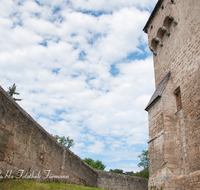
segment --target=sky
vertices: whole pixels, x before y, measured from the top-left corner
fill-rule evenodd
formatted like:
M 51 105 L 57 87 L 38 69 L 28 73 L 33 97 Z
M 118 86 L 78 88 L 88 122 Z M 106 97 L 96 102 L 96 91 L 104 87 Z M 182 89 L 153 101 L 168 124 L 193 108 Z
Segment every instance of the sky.
M 73 138 L 76 145 L 71 150 L 81 158 L 90 158 L 101 161 L 106 166 L 105 170 L 118 169 L 135 172 L 141 170 L 137 165 L 140 161 L 138 157 L 142 151 L 148 149 L 148 114 L 144 109 L 155 89 L 154 80 L 153 58 L 148 46 L 147 34 L 142 31 L 157 1 L 156 0 L 55 0 L 0 0 L 0 84 L 5 90 L 14 83 L 17 85 L 17 91 L 21 95 L 14 97 L 24 99 L 17 103 L 26 111 L 47 131 L 51 134 Z

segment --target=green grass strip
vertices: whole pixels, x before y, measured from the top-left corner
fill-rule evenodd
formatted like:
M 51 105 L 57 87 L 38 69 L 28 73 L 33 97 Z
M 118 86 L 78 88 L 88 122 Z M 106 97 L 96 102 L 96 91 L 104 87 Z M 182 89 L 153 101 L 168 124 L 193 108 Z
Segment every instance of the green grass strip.
M 18 179 L 4 179 L 0 181 L 0 189 L 3 190 L 102 190 L 102 189 L 90 187 L 76 185 L 72 184 L 60 183 L 51 183 L 45 182 L 47 183 L 32 181 L 34 180 Z

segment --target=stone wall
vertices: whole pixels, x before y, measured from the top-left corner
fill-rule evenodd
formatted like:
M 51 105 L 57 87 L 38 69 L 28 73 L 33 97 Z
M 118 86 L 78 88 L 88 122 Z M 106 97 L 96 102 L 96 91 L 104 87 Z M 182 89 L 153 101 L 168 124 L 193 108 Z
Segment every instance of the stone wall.
M 147 24 L 144 29 L 148 34 L 149 46 L 153 53 L 154 60 L 155 84 L 157 89 L 160 82 L 170 70 L 171 75 L 167 84 L 159 100 L 152 106 L 148 109 L 149 121 L 149 136 L 150 140 L 149 145 L 150 171 L 149 189 L 152 187 L 174 190 L 180 189 L 181 190 L 188 189 L 192 190 L 200 189 L 200 150 L 199 146 L 200 142 L 200 47 L 200 0 L 194 0 L 190 1 L 186 0 L 175 0 L 174 2 L 167 0 L 159 0 L 156 7 Z M 176 88 L 180 88 L 182 106 L 181 110 L 177 110 L 175 92 Z
M 148 179 L 136 177 L 134 177 L 118 174 L 108 172 L 104 171 L 98 171 L 98 175 L 97 186 L 99 188 L 113 190 L 147 190 L 148 188 Z
M 121 175 L 115 175 L 107 172 L 95 170 L 88 165 L 80 158 L 68 149 L 60 144 L 14 101 L 10 98 L 4 90 L 0 87 L 0 177 L 6 174 L 9 178 L 13 175 L 26 177 L 26 173 L 31 178 L 36 177 L 35 180 L 40 181 L 49 181 L 58 180 L 63 182 L 72 183 L 80 185 L 116 190 L 147 190 L 148 186 L 148 180 L 143 178 L 132 177 Z M 20 173 L 16 172 L 19 170 L 24 170 L 24 172 L 20 171 Z M 55 175 L 55 179 L 51 178 Z
M 45 170 L 51 170 L 50 174 L 54 175 L 63 176 L 68 176 L 70 177 L 61 180 L 70 183 L 74 183 L 79 185 L 83 185 L 96 187 L 97 179 L 97 172 L 90 167 L 86 164 L 77 156 L 72 152 L 65 147 L 60 144 L 49 134 L 29 115 L 15 102 L 11 98 L 7 96 L 6 92 L 0 87 L 0 132 L 1 138 L 0 143 L 0 167 L 3 172 L 12 171 L 13 174 L 17 175 L 17 170 L 25 170 L 24 173 L 27 172 L 31 173 L 34 171 L 36 176 L 41 171 L 41 175 L 45 178 L 48 173 L 45 173 Z M 43 180 L 41 178 L 37 180 Z M 45 180 L 50 180 L 49 178 Z

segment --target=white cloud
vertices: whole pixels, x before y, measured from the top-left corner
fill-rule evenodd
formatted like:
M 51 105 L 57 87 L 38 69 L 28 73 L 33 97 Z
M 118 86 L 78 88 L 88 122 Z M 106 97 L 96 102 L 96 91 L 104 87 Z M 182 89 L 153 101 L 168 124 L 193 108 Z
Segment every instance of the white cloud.
M 20 96 L 24 100 L 19 104 L 44 127 L 49 133 L 68 136 L 74 139 L 76 144 L 74 150 L 79 156 L 96 158 L 105 161 L 108 167 L 125 168 L 129 166 L 123 165 L 123 160 L 139 162 L 137 156 L 142 150 L 147 148 L 148 134 L 147 125 L 147 114 L 144 110 L 154 89 L 152 58 L 147 50 L 147 36 L 141 31 L 150 14 L 145 9 L 151 9 L 155 3 L 155 0 L 127 1 L 94 1 L 75 0 L 68 4 L 64 1 L 50 1 L 43 0 L 39 1 L 42 6 L 31 0 L 19 1 L 5 0 L 0 2 L 0 71 L 1 85 L 6 90 L 9 85 L 16 83 Z M 88 14 L 84 14 L 79 10 L 105 11 L 113 14 L 103 14 L 97 17 Z M 119 73 L 114 76 L 109 72 L 114 64 Z M 126 57 L 132 53 L 135 55 L 131 60 Z M 55 7 L 61 7 L 54 15 Z M 113 165 L 109 160 L 116 162 Z M 130 165 L 133 169 L 136 165 Z
M 97 153 L 97 149 L 98 150 L 98 154 L 99 154 L 103 153 L 104 149 L 105 146 L 103 142 L 97 141 L 95 141 L 95 143 L 89 146 L 88 145 L 88 150 L 87 148 L 88 152 L 95 153 Z
M 115 11 L 118 9 L 125 7 L 136 6 L 141 8 L 145 8 L 149 9 L 153 7 L 157 0 L 139 0 L 141 1 L 135 0 L 126 0 L 122 1 L 118 0 L 100 0 L 102 1 L 94 0 L 74 0 L 71 2 L 73 7 L 76 9 L 86 10 L 103 11 Z

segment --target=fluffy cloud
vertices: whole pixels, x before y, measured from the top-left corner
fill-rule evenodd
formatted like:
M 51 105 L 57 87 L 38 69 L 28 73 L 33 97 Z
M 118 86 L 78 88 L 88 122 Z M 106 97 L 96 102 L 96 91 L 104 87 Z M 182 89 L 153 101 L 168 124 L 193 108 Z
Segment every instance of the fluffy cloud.
M 75 140 L 74 152 L 83 158 L 88 157 L 104 161 L 108 169 L 122 168 L 128 170 L 137 170 L 138 155 L 142 150 L 147 148 L 148 132 L 147 114 L 144 109 L 154 89 L 152 56 L 147 49 L 147 36 L 141 31 L 149 16 L 149 12 L 155 4 L 155 0 L 149 1 L 145 0 L 107 1 L 82 0 L 64 1 L 2 0 L 0 4 L 0 66 L 1 86 L 5 89 L 15 82 L 23 100 L 20 105 L 50 133 L 55 134 L 69 136 Z

